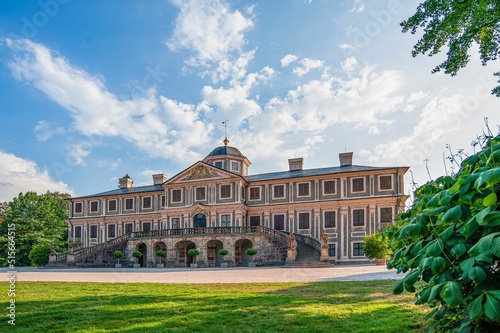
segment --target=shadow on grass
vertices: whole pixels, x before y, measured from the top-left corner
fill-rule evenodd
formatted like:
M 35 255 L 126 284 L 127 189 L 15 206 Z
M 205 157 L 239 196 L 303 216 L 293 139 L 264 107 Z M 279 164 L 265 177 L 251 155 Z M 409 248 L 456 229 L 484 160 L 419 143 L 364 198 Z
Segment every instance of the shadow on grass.
M 328 283 L 285 284 L 198 285 L 130 284 L 53 283 L 19 283 L 16 313 L 16 326 L 14 331 L 25 332 L 129 332 L 133 333 L 172 332 L 312 332 L 422 332 L 419 328 L 424 322 L 424 313 L 407 300 L 384 293 L 389 284 L 364 283 L 359 285 L 334 282 Z M 0 331 L 6 331 L 2 322 L 0 326 Z

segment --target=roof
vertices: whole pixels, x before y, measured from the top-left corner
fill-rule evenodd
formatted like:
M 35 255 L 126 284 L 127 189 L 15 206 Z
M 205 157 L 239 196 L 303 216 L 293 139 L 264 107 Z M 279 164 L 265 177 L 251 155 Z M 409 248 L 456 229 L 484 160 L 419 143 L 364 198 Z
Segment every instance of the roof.
M 244 156 L 237 148 L 229 146 L 222 146 L 215 148 L 208 156 L 228 155 L 234 155 L 244 157 Z
M 369 171 L 389 169 L 394 169 L 398 167 L 376 167 L 368 166 L 350 165 L 348 166 L 342 166 L 322 168 L 278 172 L 261 174 L 251 175 L 244 177 L 250 182 L 269 180 L 274 180 L 292 178 L 323 175 L 339 173 Z
M 146 186 L 142 186 L 127 188 L 120 188 L 113 190 L 105 192 L 89 195 L 78 197 L 74 197 L 71 199 L 83 198 L 101 196 L 105 196 L 120 195 L 132 193 L 140 193 L 149 192 L 160 191 L 164 191 L 164 188 L 160 185 L 148 185 Z

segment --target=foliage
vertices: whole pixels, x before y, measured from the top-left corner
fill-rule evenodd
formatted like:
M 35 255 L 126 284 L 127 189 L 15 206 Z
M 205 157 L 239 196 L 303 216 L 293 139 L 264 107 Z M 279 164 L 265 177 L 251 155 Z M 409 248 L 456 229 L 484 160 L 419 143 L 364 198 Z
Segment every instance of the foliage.
M 394 291 L 397 295 L 405 290 L 416 293 L 416 304 L 427 304 L 435 309 L 431 312 L 436 320 L 434 328 L 445 331 L 454 330 L 461 332 L 481 332 L 500 331 L 500 278 L 499 274 L 500 246 L 500 135 L 489 140 L 480 152 L 470 156 L 461 163 L 461 168 L 456 175 L 441 177 L 415 190 L 415 201 L 411 209 L 397 217 L 397 225 L 385 229 L 384 234 L 389 237 L 391 247 L 395 252 L 393 260 L 388 264 L 388 268 L 396 268 L 398 272 L 409 272 L 395 287 Z
M 135 250 L 137 251 L 133 251 L 132 254 L 132 256 L 135 258 L 141 258 L 143 256 L 142 252 Z
M 78 283 L 56 282 L 31 282 L 17 281 L 16 287 L 20 292 L 16 294 L 16 304 L 19 308 L 16 314 L 16 326 L 9 325 L 6 320 L 0 321 L 0 332 L 19 332 L 28 333 L 51 332 L 119 332 L 138 333 L 171 332 L 185 333 L 189 332 L 208 333 L 233 332 L 243 333 L 266 332 L 296 333 L 339 332 L 402 332 L 411 333 L 424 332 L 427 325 L 423 309 L 413 304 L 413 298 L 410 294 L 395 296 L 388 292 L 393 281 L 321 282 L 305 283 L 247 283 L 243 284 L 227 283 L 181 284 L 151 283 Z M 8 295 L 9 281 L 0 281 L 0 293 Z
M 167 256 L 166 255 L 166 252 L 162 250 L 158 250 L 155 252 L 156 256 L 163 257 Z
M 114 255 L 114 258 L 116 258 L 118 262 L 119 264 L 120 262 L 120 257 L 121 259 L 124 255 L 122 251 L 115 251 L 113 255 Z
M 224 256 L 228 254 L 229 252 L 228 250 L 223 248 L 224 249 L 220 249 L 219 251 L 219 255 Z
M 32 249 L 29 253 L 29 260 L 30 258 L 32 264 L 37 266 L 39 267 L 47 265 L 49 261 L 49 257 L 51 250 L 49 245 L 47 244 L 35 244 L 32 248 Z
M 66 251 L 67 234 L 68 229 L 66 219 L 67 203 L 65 200 L 70 195 L 57 192 L 38 195 L 34 192 L 28 192 L 24 194 L 21 193 L 10 202 L 1 204 L 0 207 L 1 220 L 0 229 L 0 266 L 6 266 L 8 237 L 7 236 L 9 230 L 14 230 L 15 234 L 15 266 L 21 266 L 30 265 L 29 253 L 35 244 L 50 244 L 54 241 L 56 252 L 62 252 Z
M 257 252 L 254 248 L 250 248 L 246 250 L 246 254 L 250 256 L 252 256 L 256 254 Z
M 192 248 L 194 249 L 189 249 L 188 251 L 188 255 L 192 257 L 196 256 L 200 254 L 200 251 L 197 249 L 196 249 Z
M 364 254 L 370 259 L 385 259 L 390 256 L 391 252 L 389 248 L 388 239 L 380 233 L 379 233 L 369 235 L 364 238 L 363 247 Z
M 443 70 L 448 74 L 456 75 L 459 70 L 467 65 L 470 58 L 469 51 L 474 42 L 479 45 L 479 51 L 482 64 L 486 65 L 489 61 L 496 60 L 500 53 L 500 2 L 496 0 L 426 0 L 418 5 L 416 13 L 401 23 L 403 33 L 410 31 L 413 35 L 420 27 L 424 30 L 423 35 L 416 44 L 412 52 L 413 56 L 426 53 L 430 56 L 437 54 L 444 45 L 448 46 L 447 58 L 433 69 L 433 73 Z M 492 93 L 500 98 L 500 85 L 493 89 Z M 494 74 L 500 77 L 500 72 Z

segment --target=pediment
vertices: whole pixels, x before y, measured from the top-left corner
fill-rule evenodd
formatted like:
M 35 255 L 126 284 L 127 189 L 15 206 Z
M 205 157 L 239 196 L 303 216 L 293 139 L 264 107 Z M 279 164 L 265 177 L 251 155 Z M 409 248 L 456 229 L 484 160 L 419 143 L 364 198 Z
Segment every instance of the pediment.
M 214 170 L 202 164 L 199 164 L 189 169 L 186 176 L 180 179 L 180 181 L 188 181 L 206 179 L 214 178 L 218 178 L 223 177 Z

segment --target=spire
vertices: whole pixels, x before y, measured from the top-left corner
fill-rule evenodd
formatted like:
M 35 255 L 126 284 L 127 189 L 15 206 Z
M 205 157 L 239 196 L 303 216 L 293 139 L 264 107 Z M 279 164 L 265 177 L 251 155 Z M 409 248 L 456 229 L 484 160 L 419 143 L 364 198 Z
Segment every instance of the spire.
M 228 121 L 226 118 L 224 122 L 221 123 L 224 125 L 225 131 L 225 139 L 223 141 L 224 145 L 227 146 L 229 142 L 228 138 L 227 137 L 227 133 Z

